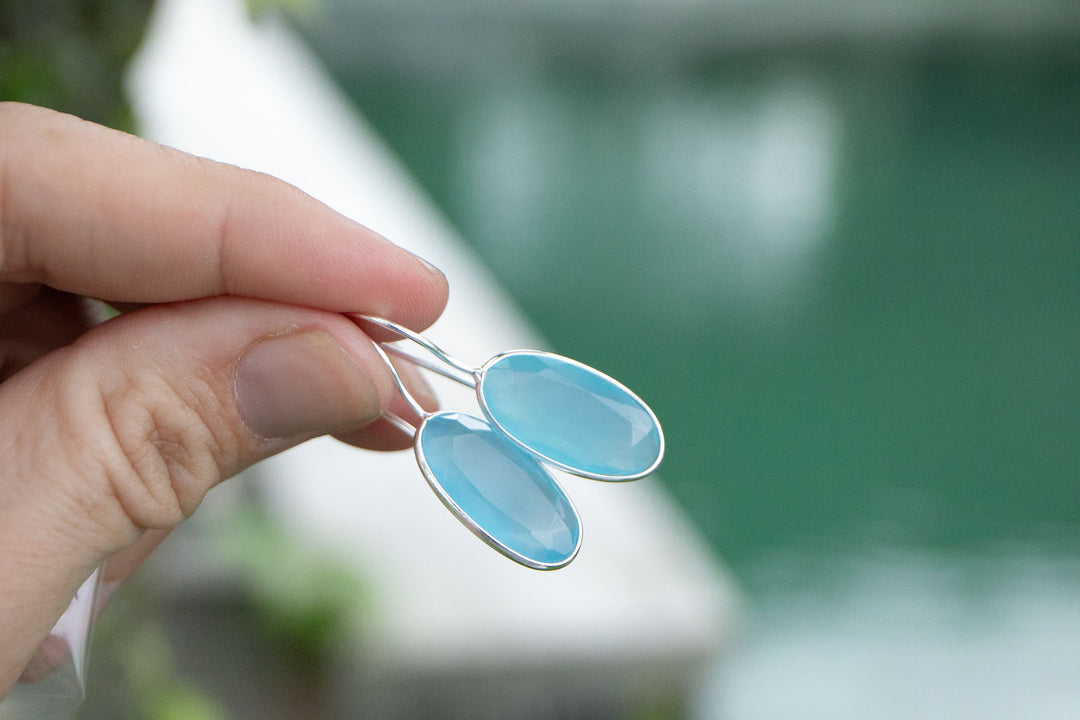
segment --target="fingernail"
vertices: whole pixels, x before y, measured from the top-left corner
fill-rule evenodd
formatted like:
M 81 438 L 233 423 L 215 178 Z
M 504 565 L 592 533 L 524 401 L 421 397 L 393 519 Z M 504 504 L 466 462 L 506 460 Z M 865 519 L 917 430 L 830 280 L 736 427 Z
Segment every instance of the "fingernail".
M 356 361 L 327 334 L 320 331 L 303 331 L 265 339 L 253 346 L 238 364 L 234 382 L 238 411 L 247 428 L 256 435 L 265 438 L 278 438 L 336 432 L 358 426 L 375 419 L 380 413 L 380 398 L 375 384 Z
M 440 269 L 421 256 L 411 251 L 407 251 L 432 273 L 445 278 L 445 273 Z

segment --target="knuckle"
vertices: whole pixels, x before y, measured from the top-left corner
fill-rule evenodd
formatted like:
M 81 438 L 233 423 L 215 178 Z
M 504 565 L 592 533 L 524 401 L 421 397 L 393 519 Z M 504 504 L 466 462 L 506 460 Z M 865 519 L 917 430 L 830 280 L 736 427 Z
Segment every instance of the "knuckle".
M 19 157 L 25 157 L 25 148 L 30 144 L 25 136 L 28 128 L 32 128 L 51 113 L 40 108 L 17 102 L 0 102 L 0 273 L 8 279 L 20 279 L 27 271 L 29 249 L 26 234 L 19 225 L 19 221 L 14 210 L 15 204 L 14 197 L 17 187 L 16 169 L 20 164 Z
M 198 391 L 179 392 L 162 379 L 152 374 L 128 377 L 122 386 L 102 395 L 102 407 L 112 449 L 105 464 L 104 473 L 110 495 L 114 497 L 131 523 L 139 529 L 168 529 L 176 526 L 195 511 L 207 491 L 220 480 L 220 459 L 224 450 L 202 411 L 205 401 Z

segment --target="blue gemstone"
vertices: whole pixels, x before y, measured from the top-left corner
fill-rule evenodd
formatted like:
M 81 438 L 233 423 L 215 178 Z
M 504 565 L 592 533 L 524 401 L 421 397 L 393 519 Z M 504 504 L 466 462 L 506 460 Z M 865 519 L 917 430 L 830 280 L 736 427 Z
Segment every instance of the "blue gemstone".
M 572 504 L 551 475 L 530 455 L 501 437 L 485 420 L 461 412 L 440 412 L 427 418 L 417 434 L 416 453 L 428 482 L 451 511 L 475 533 L 491 545 L 519 562 L 540 569 L 553 569 L 569 563 L 576 554 L 580 541 L 580 521 Z
M 606 375 L 570 359 L 546 353 L 520 351 L 497 356 L 482 369 L 478 392 L 480 404 L 495 426 L 545 460 L 569 472 L 603 480 L 627 480 L 641 477 L 656 468 L 663 451 L 662 432 L 654 415 L 636 395 Z

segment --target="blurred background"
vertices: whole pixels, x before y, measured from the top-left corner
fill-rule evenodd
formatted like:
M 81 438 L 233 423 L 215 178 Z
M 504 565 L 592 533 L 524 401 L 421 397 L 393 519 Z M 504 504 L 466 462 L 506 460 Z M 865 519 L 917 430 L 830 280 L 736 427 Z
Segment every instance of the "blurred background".
M 1080 714 L 1080 4 L 1064 0 L 942 0 L 896 4 L 869 0 L 550 0 L 546 2 L 295 0 L 250 4 L 253 21 L 283 15 L 556 350 L 607 370 L 648 400 L 664 423 L 668 445 L 662 481 L 742 587 L 746 602 L 739 632 L 694 698 L 642 708 L 636 717 L 759 718 L 1062 717 Z M 121 83 L 125 60 L 138 43 L 148 3 L 9 2 L 0 2 L 0 97 L 44 104 L 130 130 Z M 168 634 L 135 589 L 102 619 L 96 653 L 90 691 L 84 717 L 122 709 L 133 717 L 244 717 L 241 712 L 180 676 L 169 660 Z M 300 623 L 286 655 L 310 670 L 343 591 L 300 602 L 271 584 L 250 552 L 237 562 L 253 579 L 257 623 Z M 128 694 L 94 686 L 95 677 L 123 678 Z M 268 531 L 254 520 L 241 544 Z M 162 659 L 150 668 L 135 656 Z

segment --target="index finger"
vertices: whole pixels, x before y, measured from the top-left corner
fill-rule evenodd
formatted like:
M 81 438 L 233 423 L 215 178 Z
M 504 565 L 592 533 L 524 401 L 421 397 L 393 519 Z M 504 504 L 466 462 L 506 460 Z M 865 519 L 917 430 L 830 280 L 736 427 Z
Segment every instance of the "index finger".
M 58 289 L 118 302 L 155 303 L 226 294 L 248 296 L 340 312 L 361 311 L 396 319 L 415 328 L 427 327 L 438 315 L 446 302 L 446 279 L 434 268 L 370 230 L 342 216 L 292 186 L 268 176 L 199 158 L 62 114 L 26 105 L 0 102 L 0 282 L 42 283 Z

